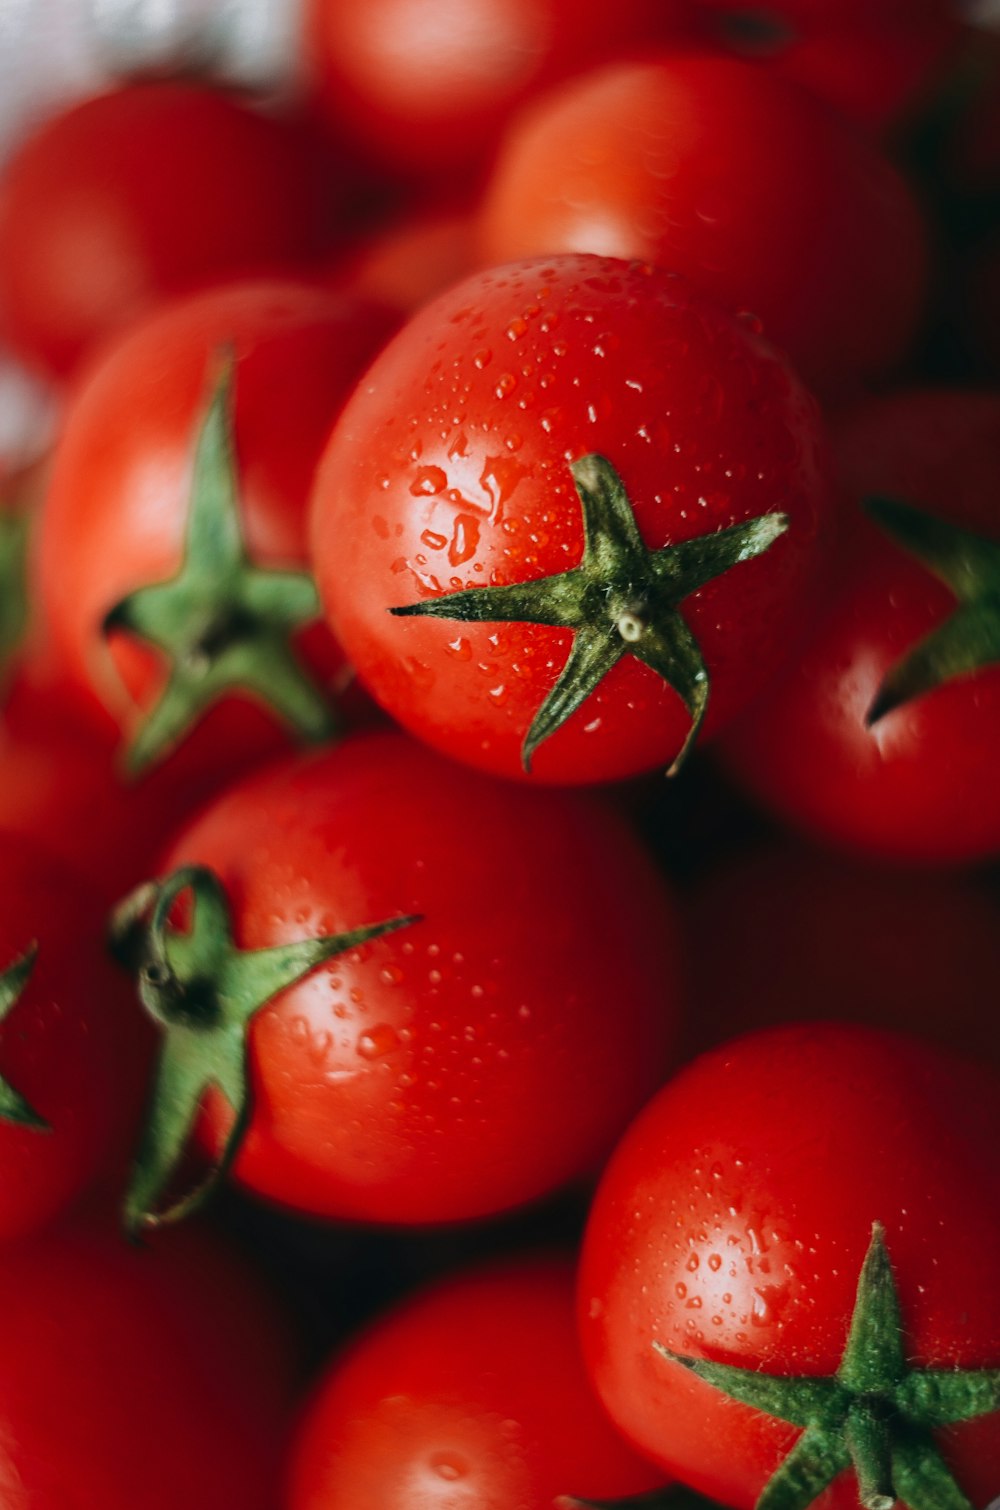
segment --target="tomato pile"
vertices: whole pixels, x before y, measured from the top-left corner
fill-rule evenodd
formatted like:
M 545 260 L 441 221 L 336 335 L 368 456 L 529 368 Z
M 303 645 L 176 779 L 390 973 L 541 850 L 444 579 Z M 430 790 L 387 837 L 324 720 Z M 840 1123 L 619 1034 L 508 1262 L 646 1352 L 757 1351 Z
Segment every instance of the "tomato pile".
M 934 0 L 308 0 L 294 7 L 160 8 L 146 26 L 79 0 L 76 74 L 20 81 L 0 122 L 0 1278 L 8 1302 L 0 1368 L 0 1506 L 35 1510 L 984 1510 L 1000 1501 L 1000 1020 L 1000 783 L 1000 41 L 984 8 Z

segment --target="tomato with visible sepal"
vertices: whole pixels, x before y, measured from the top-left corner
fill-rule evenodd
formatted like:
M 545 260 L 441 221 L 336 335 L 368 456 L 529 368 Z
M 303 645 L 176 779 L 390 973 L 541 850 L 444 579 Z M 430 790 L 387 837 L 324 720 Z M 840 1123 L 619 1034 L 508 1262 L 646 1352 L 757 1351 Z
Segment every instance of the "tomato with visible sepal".
M 679 279 L 642 265 L 585 255 L 521 262 L 473 276 L 426 307 L 393 340 L 362 380 L 335 427 L 317 476 L 312 529 L 315 569 L 329 620 L 368 689 L 406 728 L 452 755 L 500 774 L 585 784 L 681 761 L 702 726 L 708 735 L 757 693 L 807 615 L 828 500 L 824 447 L 817 408 L 787 367 L 746 324 L 722 312 Z
M 163 1032 L 159 1063 L 125 1214 L 132 1228 L 181 1215 L 207 1193 L 222 1167 L 247 1188 L 302 1213 L 401 1224 L 465 1220 L 520 1205 L 593 1172 L 633 1113 L 660 1082 L 677 1028 L 679 962 L 671 897 L 640 845 L 613 812 L 577 795 L 544 795 L 488 781 L 393 733 L 356 737 L 328 751 L 277 763 L 220 797 L 176 840 L 158 878 L 132 895 L 115 919 L 119 951 L 132 956 L 141 998 Z M 192 1135 L 213 1164 L 205 1182 L 184 1188 L 183 1156 Z
M 319 604 L 306 562 L 305 513 L 316 463 L 332 421 L 362 368 L 394 326 L 396 317 L 380 305 L 292 283 L 234 284 L 168 307 L 133 328 L 102 360 L 76 394 L 54 460 L 38 549 L 43 603 L 55 645 L 71 676 L 127 744 L 126 765 L 135 775 L 177 751 L 178 766 L 192 779 L 238 769 L 288 746 L 289 736 L 324 739 L 338 726 L 335 689 L 344 680 L 344 659 L 319 620 Z
M 912 1510 L 974 1510 L 997 1494 L 1000 1442 L 1000 1176 L 992 1132 L 1000 1083 L 995 1072 L 904 1035 L 834 1024 L 799 1024 L 739 1038 L 694 1061 L 648 1105 L 616 1151 L 599 1188 L 584 1241 L 579 1298 L 583 1342 L 591 1377 L 618 1427 L 669 1474 L 739 1510 L 778 1505 L 787 1510 L 889 1510 L 898 1502 Z
M 1000 851 L 1000 790 L 995 780 L 994 752 L 1000 719 L 1000 539 L 996 500 L 1000 489 L 1000 400 L 992 393 L 919 390 L 872 401 L 841 423 L 837 444 L 845 484 L 854 501 L 868 500 L 869 519 L 860 516 L 845 535 L 843 554 L 828 608 L 791 668 L 722 741 L 721 756 L 733 777 L 784 820 L 839 848 L 898 862 L 969 863 Z

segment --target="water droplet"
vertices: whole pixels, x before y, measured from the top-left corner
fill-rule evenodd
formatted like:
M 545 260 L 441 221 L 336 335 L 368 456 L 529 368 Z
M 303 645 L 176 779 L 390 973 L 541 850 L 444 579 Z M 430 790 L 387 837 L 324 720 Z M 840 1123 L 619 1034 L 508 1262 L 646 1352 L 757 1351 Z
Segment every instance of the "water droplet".
M 454 1481 L 464 1478 L 468 1472 L 468 1465 L 465 1459 L 455 1453 L 435 1453 L 430 1461 L 432 1471 L 439 1477 L 447 1481 Z
M 682 1281 L 675 1284 L 675 1293 L 679 1299 L 684 1299 L 687 1294 L 687 1287 Z
M 509 372 L 503 374 L 498 380 L 493 392 L 496 398 L 502 399 L 511 394 L 517 388 L 517 379 L 514 374 Z
M 409 487 L 410 493 L 415 496 L 433 496 L 443 491 L 447 484 L 447 475 L 442 468 L 435 466 L 427 466 L 418 469 Z
M 721 1267 L 722 1263 L 721 1255 L 713 1253 L 709 1256 L 708 1261 L 709 1268 L 714 1272 L 718 1272 Z
M 696 1252 L 689 1255 L 686 1263 L 686 1267 L 689 1272 L 695 1272 L 699 1269 L 700 1263 L 699 1255 Z
M 474 353 L 473 361 L 476 368 L 481 370 L 488 366 L 492 359 L 492 351 L 487 348 L 481 348 Z
M 379 1024 L 363 1032 L 357 1040 L 357 1052 L 360 1057 L 369 1060 L 380 1058 L 398 1047 L 399 1039 L 396 1030 L 389 1024 Z
M 423 531 L 420 537 L 422 543 L 432 550 L 439 550 L 445 547 L 448 539 L 444 536 L 428 529 Z

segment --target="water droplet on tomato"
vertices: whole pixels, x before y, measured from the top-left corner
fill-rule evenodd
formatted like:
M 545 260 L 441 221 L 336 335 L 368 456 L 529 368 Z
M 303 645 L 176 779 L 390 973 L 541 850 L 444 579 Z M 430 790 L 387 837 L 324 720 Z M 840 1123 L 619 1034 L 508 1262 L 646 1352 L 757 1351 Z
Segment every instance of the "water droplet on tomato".
M 363 1032 L 357 1040 L 357 1052 L 363 1059 L 372 1060 L 380 1058 L 398 1047 L 399 1039 L 396 1030 L 389 1024 L 379 1024 Z

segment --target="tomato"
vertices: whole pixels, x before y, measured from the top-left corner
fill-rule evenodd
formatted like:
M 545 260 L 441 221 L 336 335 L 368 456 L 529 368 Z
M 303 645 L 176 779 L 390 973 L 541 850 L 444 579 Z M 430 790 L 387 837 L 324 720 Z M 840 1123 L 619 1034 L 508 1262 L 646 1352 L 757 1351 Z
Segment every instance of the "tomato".
M 956 620 L 956 594 L 907 548 L 867 520 L 860 520 L 846 543 L 838 587 L 827 614 L 790 671 L 725 740 L 724 761 L 732 776 L 786 821 L 837 847 L 895 861 L 957 864 L 1000 851 L 1000 802 L 991 759 L 994 731 L 1000 731 L 1000 669 L 988 663 L 975 670 L 956 662 L 940 684 L 879 713 L 880 688 L 893 682 L 929 634 Z M 985 541 L 974 552 L 996 552 L 996 497 L 1000 481 L 999 404 L 996 394 L 916 391 L 871 402 L 844 422 L 838 445 L 846 485 L 855 499 L 878 495 L 932 511 L 965 552 L 973 549 L 962 529 L 975 531 Z
M 16 352 L 51 375 L 68 377 L 96 344 L 165 298 L 213 282 L 307 261 L 321 251 L 328 239 L 326 225 L 339 196 L 337 182 L 298 128 L 261 115 L 218 92 L 182 83 L 147 83 L 97 96 L 46 122 L 12 157 L 0 178 L 0 331 Z
M 210 805 L 166 855 L 158 889 L 135 899 L 129 914 L 149 915 L 138 956 L 140 993 L 166 1031 L 156 1094 L 127 1212 L 134 1226 L 168 1209 L 171 1180 L 198 1105 L 198 1142 L 217 1163 L 234 1157 L 233 1174 L 245 1187 L 304 1213 L 403 1224 L 465 1220 L 521 1204 L 589 1173 L 660 1078 L 676 1030 L 678 961 L 671 902 L 649 859 L 617 817 L 580 798 L 534 794 L 486 781 L 393 734 L 378 734 L 272 766 Z M 188 903 L 190 934 L 171 923 L 174 900 Z
M 994 1298 L 1000 1277 L 1000 1178 L 993 1137 L 997 1075 L 917 1040 L 847 1025 L 801 1024 L 739 1038 L 694 1062 L 653 1100 L 620 1145 L 599 1188 L 585 1239 L 580 1281 L 580 1320 L 590 1374 L 615 1422 L 665 1470 L 738 1510 L 750 1510 L 770 1482 L 772 1502 L 819 1510 L 859 1510 L 859 1486 L 852 1462 L 863 1469 L 867 1505 L 979 1506 L 996 1494 L 1000 1443 L 1000 1314 Z M 828 1409 L 823 1422 L 802 1433 L 821 1392 Z M 798 1464 L 797 1494 L 785 1479 Z M 985 1382 L 961 1371 L 992 1370 Z
M 476 275 L 424 308 L 387 347 L 347 404 L 321 463 L 313 506 L 313 557 L 327 616 L 366 685 L 395 719 L 445 752 L 501 774 L 573 783 L 615 778 L 681 758 L 704 719 L 706 733 L 723 723 L 763 682 L 805 608 L 827 498 L 818 415 L 788 369 L 744 326 L 706 303 L 682 282 L 639 265 L 584 256 L 531 261 Z
M 884 128 L 917 102 L 928 91 L 953 52 L 958 32 L 957 20 L 943 0 L 880 0 L 819 0 L 698 0 L 692 0 L 691 26 L 700 39 L 757 61 L 807 87 L 853 120 L 872 128 Z
M 148 1062 L 149 1033 L 102 949 L 103 914 L 86 883 L 27 840 L 0 831 L 0 1116 L 0 1240 L 6 1242 L 38 1228 L 77 1200 L 131 1135 L 137 1109 L 133 1088 Z
M 775 843 L 712 868 L 693 891 L 686 931 L 697 967 L 692 973 L 691 1037 L 701 1048 L 753 1027 L 808 1018 L 844 1019 L 919 1033 L 1000 1064 L 1000 1023 L 989 1005 L 993 982 L 1000 977 L 1000 910 L 992 890 L 977 879 L 872 868 L 787 843 Z M 726 948 L 715 947 L 721 918 L 725 920 Z
M 18 1303 L 9 1307 L 0 1372 L 0 1430 L 3 1442 L 3 1480 L 8 1502 L 43 1510 L 174 1510 L 180 1505 L 199 1510 L 237 1503 L 247 1510 L 271 1510 L 291 1387 L 291 1358 L 284 1320 L 261 1283 L 221 1244 L 195 1232 L 175 1234 L 153 1254 L 129 1248 L 118 1236 L 90 1226 L 59 1231 L 13 1250 L 0 1260 L 0 1282 Z
M 343 678 L 343 659 L 320 622 L 315 590 L 306 572 L 305 509 L 319 452 L 339 406 L 396 318 L 380 306 L 292 283 L 235 284 L 168 307 L 134 328 L 114 347 L 76 394 L 55 456 L 38 549 L 43 604 L 57 652 L 128 742 L 128 764 L 138 772 L 184 744 L 178 760 L 192 779 L 241 767 L 288 746 L 287 726 L 311 739 L 328 736 L 337 721 L 330 691 Z
M 330 269 L 332 287 L 346 286 L 410 314 L 447 287 L 463 278 L 474 267 L 472 216 L 466 209 L 450 207 L 405 213 L 369 236 L 350 256 L 335 263 Z
M 325 1374 L 294 1440 L 290 1457 L 286 1510 L 409 1510 L 416 1502 L 425 1510 L 467 1506 L 487 1510 L 549 1510 L 560 1493 L 618 1496 L 656 1487 L 656 1470 L 633 1454 L 603 1415 L 581 1368 L 574 1323 L 573 1266 L 565 1259 L 544 1255 L 463 1272 L 419 1292 L 379 1320 Z
M 451 175 L 474 164 L 492 146 L 507 110 L 535 89 L 633 44 L 658 14 L 665 20 L 684 8 L 677 0 L 662 0 L 655 8 L 645 0 L 621 0 L 612 9 L 593 0 L 429 0 L 367 0 L 363 7 L 346 0 L 308 0 L 307 35 L 314 93 L 337 129 L 395 173 L 423 177 Z
M 808 381 L 828 392 L 844 390 L 888 368 L 904 354 L 922 312 L 927 270 L 926 234 L 919 210 L 905 183 L 880 153 L 805 91 L 753 65 L 724 57 L 664 53 L 641 61 L 613 62 L 564 85 L 528 107 L 511 125 L 485 195 L 480 221 L 480 256 L 485 263 L 574 251 L 643 259 L 684 275 L 730 310 L 750 310 L 762 320 L 768 338 L 787 351 Z

